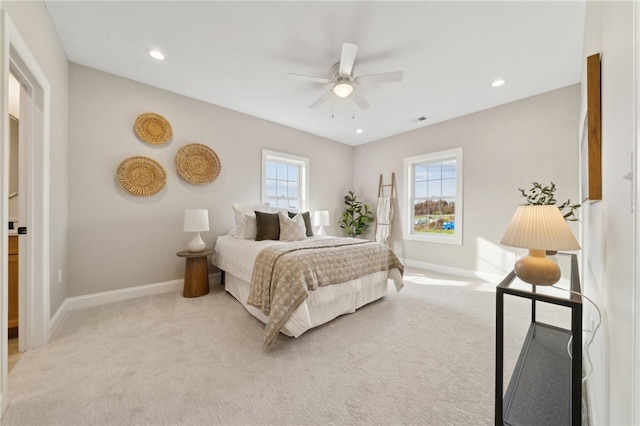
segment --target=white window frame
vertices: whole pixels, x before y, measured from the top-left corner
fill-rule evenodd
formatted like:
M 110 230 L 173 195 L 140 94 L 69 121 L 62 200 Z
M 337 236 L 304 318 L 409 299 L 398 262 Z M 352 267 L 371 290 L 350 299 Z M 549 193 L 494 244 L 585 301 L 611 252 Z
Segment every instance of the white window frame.
M 269 200 L 266 195 L 267 166 L 266 168 L 267 161 L 273 161 L 294 164 L 300 167 L 299 182 L 299 196 L 300 212 L 308 211 L 309 189 L 309 183 L 308 179 L 309 175 L 309 159 L 307 158 L 279 152 L 262 149 L 262 170 L 261 185 L 262 191 L 261 195 L 263 203 L 269 203 Z
M 462 147 L 404 158 L 404 177 L 403 181 L 404 185 L 403 197 L 404 215 L 403 238 L 407 240 L 448 244 L 462 245 L 463 222 L 463 150 Z M 425 163 L 449 160 L 449 159 L 455 159 L 456 163 L 455 229 L 453 234 L 418 234 L 414 233 L 414 207 L 413 203 L 414 185 L 414 169 L 415 165 Z

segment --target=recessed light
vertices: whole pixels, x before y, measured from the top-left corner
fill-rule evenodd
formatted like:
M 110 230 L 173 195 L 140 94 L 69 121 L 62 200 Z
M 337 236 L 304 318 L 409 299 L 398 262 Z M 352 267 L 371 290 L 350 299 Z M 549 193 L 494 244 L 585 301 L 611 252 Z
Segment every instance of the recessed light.
M 497 87 L 502 86 L 505 82 L 505 80 L 503 79 L 496 79 L 492 84 L 491 83 L 492 87 Z
M 161 61 L 165 59 L 165 58 L 164 54 L 160 51 L 156 49 L 148 49 L 147 52 L 153 58 Z
M 358 129 L 357 128 L 356 133 L 359 134 L 363 133 L 363 130 L 362 129 Z

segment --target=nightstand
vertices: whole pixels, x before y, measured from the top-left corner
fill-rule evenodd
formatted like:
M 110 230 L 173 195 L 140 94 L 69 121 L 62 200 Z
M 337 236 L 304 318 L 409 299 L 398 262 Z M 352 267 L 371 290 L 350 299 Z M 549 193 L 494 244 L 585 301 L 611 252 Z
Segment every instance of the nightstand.
M 208 294 L 209 292 L 208 266 L 207 257 L 213 254 L 215 251 L 211 249 L 206 249 L 201 252 L 191 252 L 188 250 L 184 250 L 177 253 L 177 256 L 186 258 L 186 262 L 184 282 L 183 296 L 187 298 L 199 297 Z

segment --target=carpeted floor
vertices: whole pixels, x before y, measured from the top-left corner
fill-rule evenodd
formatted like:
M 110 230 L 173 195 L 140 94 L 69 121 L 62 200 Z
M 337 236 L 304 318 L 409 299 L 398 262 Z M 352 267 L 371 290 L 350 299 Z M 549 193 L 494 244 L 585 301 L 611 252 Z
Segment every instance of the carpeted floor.
M 493 425 L 494 385 L 495 283 L 482 283 L 410 269 L 405 276 L 406 287 L 398 294 L 392 288 L 384 298 L 294 339 L 280 335 L 270 348 L 263 347 L 263 325 L 248 314 L 238 302 L 216 285 L 207 297 L 184 299 L 179 293 L 157 295 L 69 313 L 49 345 L 26 352 L 9 376 L 9 407 L 3 419 L 3 425 L 342 425 Z M 507 325 L 507 363 L 514 363 L 527 322 L 526 305 L 514 305 L 524 313 Z

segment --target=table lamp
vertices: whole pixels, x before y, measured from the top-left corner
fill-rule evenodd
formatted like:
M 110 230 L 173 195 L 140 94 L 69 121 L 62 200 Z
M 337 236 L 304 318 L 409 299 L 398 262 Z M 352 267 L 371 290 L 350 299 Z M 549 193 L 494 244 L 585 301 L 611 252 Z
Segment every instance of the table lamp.
M 318 235 L 326 235 L 325 231 L 324 230 L 324 226 L 329 226 L 330 223 L 329 218 L 329 212 L 327 211 L 315 211 L 314 214 L 314 226 L 318 226 L 319 228 L 317 234 Z
M 208 209 L 191 209 L 189 210 L 185 210 L 184 221 L 184 232 L 195 232 L 196 234 L 188 245 L 189 252 L 202 252 L 205 248 L 205 244 L 200 235 L 200 232 L 204 232 L 209 230 Z
M 501 244 L 514 247 L 525 248 L 529 249 L 529 254 L 518 259 L 514 266 L 514 272 L 521 280 L 530 284 L 546 286 L 553 285 L 560 279 L 561 273 L 559 266 L 552 260 L 546 257 L 546 250 L 578 250 L 580 247 L 565 219 L 556 205 L 520 205 L 516 211 L 502 239 Z

